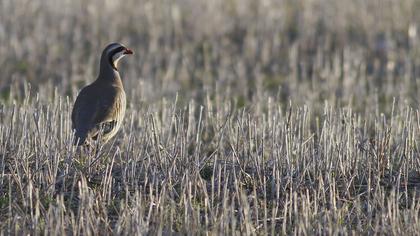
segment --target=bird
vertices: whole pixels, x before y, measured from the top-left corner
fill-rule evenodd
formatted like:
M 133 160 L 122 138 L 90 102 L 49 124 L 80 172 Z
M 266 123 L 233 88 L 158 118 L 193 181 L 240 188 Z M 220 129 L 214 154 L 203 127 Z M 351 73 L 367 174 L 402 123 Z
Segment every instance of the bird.
M 75 136 L 74 145 L 80 146 L 85 144 L 89 144 L 91 140 L 99 140 L 105 143 L 111 139 L 118 132 L 124 117 L 126 106 L 126 96 L 118 68 L 118 63 L 123 56 L 135 54 L 133 51 L 122 44 L 113 42 L 107 45 L 101 53 L 99 75 L 95 81 L 81 89 L 75 101 L 71 115 L 72 127 Z

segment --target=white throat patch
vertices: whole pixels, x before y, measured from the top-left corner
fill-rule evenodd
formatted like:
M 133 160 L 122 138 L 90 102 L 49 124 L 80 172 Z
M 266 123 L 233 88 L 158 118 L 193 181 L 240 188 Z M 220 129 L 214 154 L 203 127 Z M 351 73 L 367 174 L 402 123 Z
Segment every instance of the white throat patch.
M 119 60 L 125 56 L 124 51 L 120 51 L 122 52 L 119 52 L 113 55 L 112 58 L 112 62 L 113 62 L 115 67 L 119 66 L 118 65 Z

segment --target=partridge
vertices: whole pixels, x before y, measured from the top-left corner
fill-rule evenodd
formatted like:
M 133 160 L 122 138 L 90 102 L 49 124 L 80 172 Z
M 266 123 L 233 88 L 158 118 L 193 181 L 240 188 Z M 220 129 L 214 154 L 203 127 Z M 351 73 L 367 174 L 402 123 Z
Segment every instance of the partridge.
M 124 91 L 123 84 L 118 69 L 118 61 L 126 55 L 133 54 L 133 51 L 119 43 L 111 43 L 103 50 L 100 61 L 100 66 L 99 75 L 95 81 L 83 88 L 78 95 L 74 104 L 71 116 L 72 123 L 72 127 L 75 132 L 75 145 L 82 145 L 91 140 L 97 140 L 99 136 L 101 141 L 107 142 L 116 134 L 120 127 L 124 117 L 126 106 L 126 95 Z

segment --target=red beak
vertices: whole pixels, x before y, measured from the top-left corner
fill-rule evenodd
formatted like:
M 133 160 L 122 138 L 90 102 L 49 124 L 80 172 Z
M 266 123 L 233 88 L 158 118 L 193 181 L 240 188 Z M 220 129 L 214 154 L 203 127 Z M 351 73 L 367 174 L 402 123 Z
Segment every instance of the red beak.
M 126 48 L 124 52 L 124 54 L 130 54 L 130 55 L 135 53 L 130 49 Z

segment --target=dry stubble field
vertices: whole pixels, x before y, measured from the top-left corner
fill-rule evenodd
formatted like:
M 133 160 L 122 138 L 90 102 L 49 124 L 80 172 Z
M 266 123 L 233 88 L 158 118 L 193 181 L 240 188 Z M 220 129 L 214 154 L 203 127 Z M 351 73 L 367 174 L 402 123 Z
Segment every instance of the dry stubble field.
M 96 235 L 101 234 L 237 234 L 259 235 L 270 234 L 369 234 L 420 235 L 420 183 L 419 142 L 420 128 L 419 99 L 420 57 L 419 50 L 420 0 L 261 0 L 158 0 L 152 1 L 72 0 L 0 0 L 0 234 Z M 101 49 L 110 41 L 121 42 L 134 49 L 137 55 L 122 61 L 121 71 L 128 98 L 127 112 L 122 129 L 111 142 L 101 146 L 97 155 L 81 153 L 72 146 L 70 111 L 78 90 L 96 78 Z

